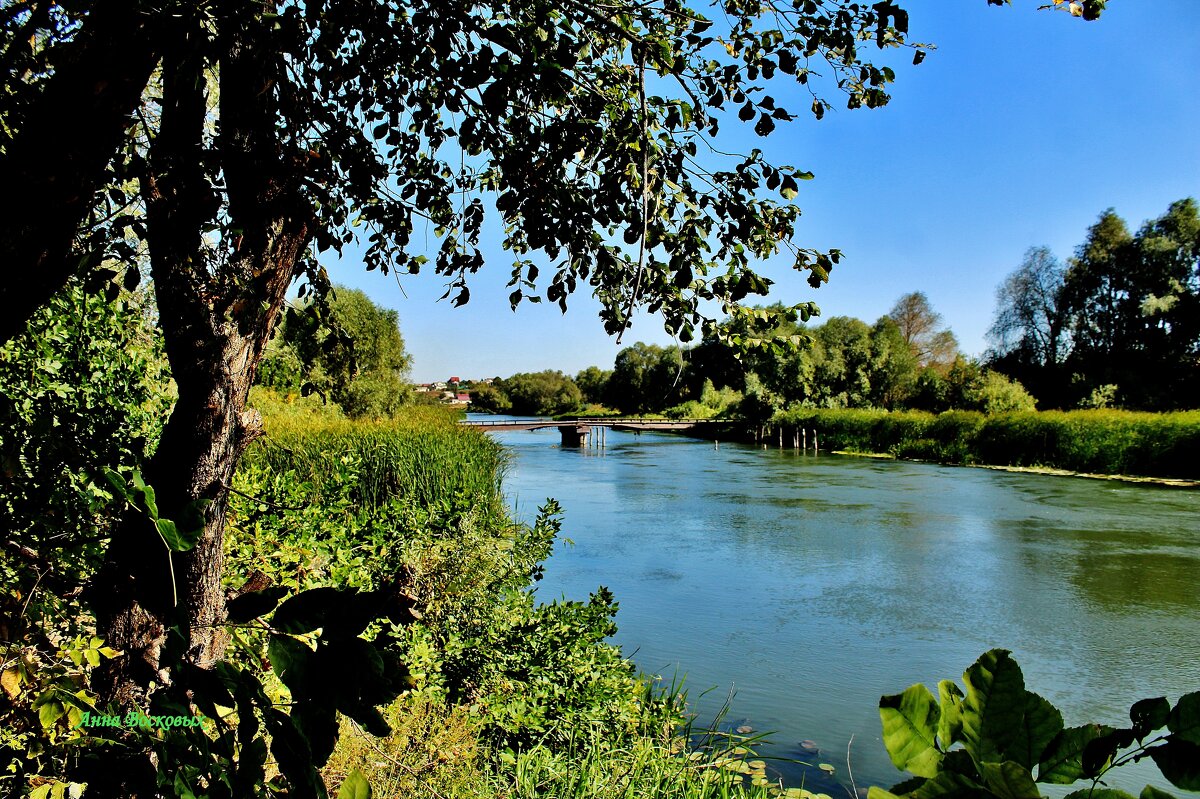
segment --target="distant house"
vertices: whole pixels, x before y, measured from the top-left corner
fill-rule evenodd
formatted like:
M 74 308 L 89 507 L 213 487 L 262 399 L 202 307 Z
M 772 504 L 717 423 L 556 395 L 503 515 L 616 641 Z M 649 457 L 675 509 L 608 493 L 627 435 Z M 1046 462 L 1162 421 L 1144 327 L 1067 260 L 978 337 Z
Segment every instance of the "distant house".
M 457 402 L 466 403 L 470 403 L 470 397 L 469 393 L 457 393 L 455 398 Z

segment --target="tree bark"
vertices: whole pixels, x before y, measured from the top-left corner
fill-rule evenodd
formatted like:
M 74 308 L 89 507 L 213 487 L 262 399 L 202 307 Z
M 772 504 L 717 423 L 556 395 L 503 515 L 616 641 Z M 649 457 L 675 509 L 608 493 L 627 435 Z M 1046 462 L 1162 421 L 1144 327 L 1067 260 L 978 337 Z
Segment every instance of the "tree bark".
M 217 215 L 215 185 L 202 166 L 204 102 L 199 62 L 173 62 L 165 78 L 162 127 L 153 146 L 144 185 L 152 269 L 166 349 L 180 395 L 146 477 L 156 490 L 161 517 L 183 519 L 189 505 L 205 500 L 204 530 L 194 549 L 171 556 L 177 593 L 172 591 L 162 543 L 145 520 L 131 518 L 111 544 L 106 563 L 107 582 L 120 587 L 98 616 L 108 644 L 123 651 L 95 684 L 103 698 L 125 704 L 142 698 L 149 680 L 169 681 L 162 664 L 163 648 L 173 625 L 186 637 L 186 660 L 203 668 L 212 665 L 224 652 L 223 538 L 229 486 L 241 455 L 261 430 L 261 419 L 245 406 L 259 361 L 283 306 L 287 289 L 314 231 L 312 210 L 299 190 L 298 160 L 288 158 L 276 132 L 275 84 L 281 65 L 269 42 L 269 28 L 252 14 L 229 8 L 220 16 L 230 30 L 220 31 L 220 159 L 231 223 L 241 233 L 206 250 L 201 227 Z
M 20 200 L 5 213 L 0 238 L 0 260 L 9 274 L 0 284 L 0 344 L 23 331 L 29 318 L 77 271 L 78 257 L 71 248 L 105 178 L 105 171 L 126 138 L 126 127 L 160 58 L 162 15 L 130 0 L 102 0 L 96 3 L 74 40 L 66 45 L 44 92 L 18 122 L 19 128 L 0 156 L 0 185 Z

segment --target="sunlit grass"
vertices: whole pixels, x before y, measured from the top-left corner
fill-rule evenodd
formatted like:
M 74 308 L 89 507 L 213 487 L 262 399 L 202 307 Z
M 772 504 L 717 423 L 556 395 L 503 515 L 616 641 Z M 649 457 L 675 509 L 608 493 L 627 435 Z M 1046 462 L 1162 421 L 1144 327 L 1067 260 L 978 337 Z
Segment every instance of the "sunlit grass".
M 783 427 L 785 442 L 791 442 L 796 429 L 817 430 L 821 448 L 890 453 L 897 456 L 949 463 L 971 463 L 1011 466 L 1042 466 L 1081 472 L 1187 478 L 1200 477 L 1200 465 L 1194 455 L 1200 451 L 1200 411 L 1146 413 L 1112 410 L 1025 412 L 991 415 L 968 411 L 952 411 L 941 414 L 863 410 L 802 409 L 777 414 L 771 423 L 774 428 Z

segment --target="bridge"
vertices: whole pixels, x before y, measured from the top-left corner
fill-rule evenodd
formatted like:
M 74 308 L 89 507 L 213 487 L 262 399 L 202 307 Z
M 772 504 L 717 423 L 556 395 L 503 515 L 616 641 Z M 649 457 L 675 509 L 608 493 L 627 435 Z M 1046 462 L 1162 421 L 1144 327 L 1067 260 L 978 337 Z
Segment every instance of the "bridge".
M 607 417 L 603 418 L 503 420 L 463 420 L 458 424 L 483 430 L 503 430 L 507 431 L 543 429 L 553 427 L 558 429 L 561 435 L 563 447 L 578 448 L 586 446 L 589 438 L 596 430 L 612 429 L 637 432 L 649 430 L 684 431 L 707 425 L 719 424 L 726 420 L 704 419 L 679 419 Z

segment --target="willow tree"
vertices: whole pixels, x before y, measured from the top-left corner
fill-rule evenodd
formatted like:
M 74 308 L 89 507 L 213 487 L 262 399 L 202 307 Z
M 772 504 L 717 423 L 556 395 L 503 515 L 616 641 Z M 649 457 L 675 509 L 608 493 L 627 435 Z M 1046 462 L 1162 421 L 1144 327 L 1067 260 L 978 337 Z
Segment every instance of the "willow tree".
M 5 319 L 17 324 L 73 271 L 122 253 L 132 235 L 147 242 L 166 346 L 180 397 L 147 475 L 157 490 L 159 515 L 179 521 L 169 570 L 149 520 L 132 514 L 110 544 L 98 616 L 109 643 L 125 652 L 110 672 L 105 694 L 126 702 L 157 677 L 166 628 L 181 622 L 189 639 L 189 660 L 204 667 L 223 649 L 222 539 L 228 485 L 240 455 L 261 429 L 245 398 L 291 282 L 305 276 L 319 291 L 326 283 L 316 255 L 363 240 L 366 269 L 413 274 L 427 267 L 446 280 L 455 305 L 469 300 L 469 277 L 485 264 L 480 244 L 485 216 L 497 217 L 511 261 L 511 304 L 544 299 L 566 309 L 569 294 L 582 287 L 596 296 L 607 332 L 622 333 L 638 307 L 661 314 L 667 330 L 685 341 L 715 325 L 702 311 L 711 307 L 746 321 L 750 336 L 773 322 L 739 303 L 769 289 L 754 263 L 786 250 L 814 287 L 825 281 L 839 256 L 794 243 L 799 182 L 813 176 L 799 167 L 770 163 L 759 150 L 730 157 L 718 150 L 721 130 L 738 120 L 763 138 L 804 113 L 820 118 L 835 105 L 884 106 L 893 70 L 869 60 L 872 49 L 908 48 L 919 63 L 925 50 L 907 41 L 908 15 L 890 0 L 869 4 L 830 0 L 727 0 L 713 13 L 677 0 L 551 1 L 213 0 L 201 3 L 95 0 L 59 6 L 35 2 L 3 5 L 5 57 L 26 46 L 49 55 L 8 78 L 17 88 L 0 98 L 3 133 L 0 179 L 40 188 L 37 211 L 4 217 L 1 239 L 11 279 L 4 286 Z M 412 235 L 426 227 L 437 244 L 430 252 Z M 70 128 L 61 117 L 71 98 L 80 105 Z M 800 95 L 803 108 L 779 99 Z

